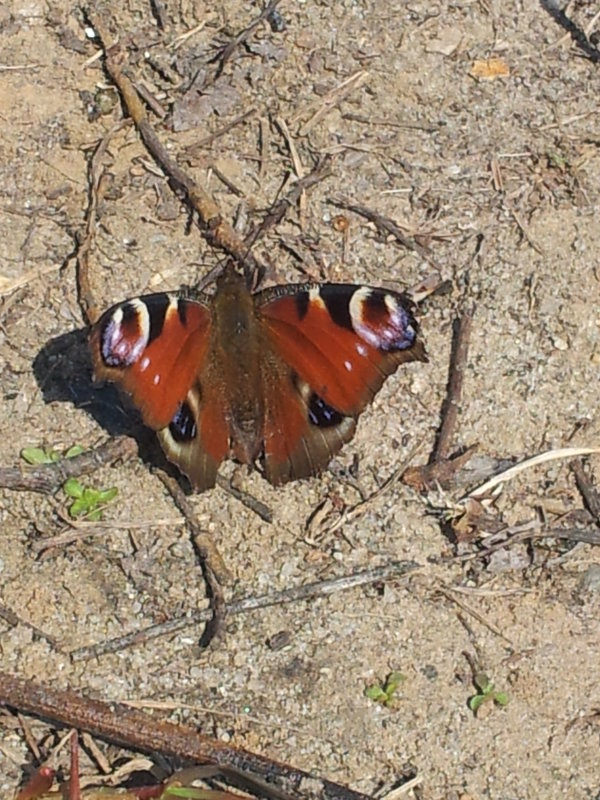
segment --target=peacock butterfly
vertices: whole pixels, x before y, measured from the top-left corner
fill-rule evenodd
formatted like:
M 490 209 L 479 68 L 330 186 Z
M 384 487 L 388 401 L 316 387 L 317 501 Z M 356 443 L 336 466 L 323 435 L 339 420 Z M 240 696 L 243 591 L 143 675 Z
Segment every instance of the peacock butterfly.
M 387 290 L 343 284 L 305 284 L 273 286 L 252 295 L 243 276 L 230 264 L 218 277 L 214 295 L 153 294 L 124 301 L 106 311 L 91 330 L 90 342 L 96 379 L 112 380 L 129 393 L 147 425 L 156 430 L 166 456 L 184 472 L 198 491 L 214 487 L 219 464 L 230 456 L 250 465 L 262 456 L 266 478 L 274 485 L 317 474 L 354 434 L 357 418 L 373 398 L 385 380 L 401 363 L 428 360 L 407 298 Z

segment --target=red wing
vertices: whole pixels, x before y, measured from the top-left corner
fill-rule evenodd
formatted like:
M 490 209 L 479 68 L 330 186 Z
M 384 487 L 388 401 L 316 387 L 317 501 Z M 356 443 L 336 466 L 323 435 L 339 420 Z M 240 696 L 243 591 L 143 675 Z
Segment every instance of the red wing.
M 141 412 L 145 423 L 156 431 L 169 424 L 197 378 L 205 361 L 209 341 L 210 311 L 205 305 L 166 294 L 154 294 L 126 301 L 109 309 L 94 326 L 90 339 L 95 377 L 116 382 L 131 395 L 133 402 Z
M 307 384 L 291 375 L 289 366 L 272 354 L 267 356 L 264 385 L 265 389 L 264 446 L 265 473 L 268 480 L 275 485 L 299 478 L 309 477 L 323 470 L 341 446 L 352 438 L 356 425 L 355 418 L 341 415 L 321 403 Z
M 383 290 L 339 284 L 327 284 L 322 286 L 313 285 L 276 287 L 259 294 L 256 299 L 257 307 L 264 324 L 268 341 L 274 351 L 323 403 L 346 416 L 357 416 L 373 398 L 385 379 L 403 362 L 426 359 L 423 345 L 417 338 L 417 326 L 407 302 L 401 295 Z
M 90 339 L 95 374 L 97 378 L 115 382 L 131 395 L 133 403 L 141 411 L 145 424 L 156 430 L 167 457 L 185 473 L 198 491 L 214 486 L 218 467 L 229 451 L 229 428 L 218 393 L 208 380 L 203 387 L 199 381 L 206 369 L 209 348 L 210 310 L 203 302 L 184 300 L 173 295 L 156 294 L 127 301 L 108 310 L 94 326 Z

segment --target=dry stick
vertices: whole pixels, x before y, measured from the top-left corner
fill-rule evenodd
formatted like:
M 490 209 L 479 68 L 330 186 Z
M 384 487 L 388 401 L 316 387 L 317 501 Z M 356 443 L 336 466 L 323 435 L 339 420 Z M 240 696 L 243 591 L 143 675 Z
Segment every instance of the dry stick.
M 580 492 L 589 511 L 594 517 L 597 523 L 600 524 L 600 494 L 587 475 L 584 468 L 582 460 L 576 460 L 571 467 L 575 477 L 577 487 Z
M 238 600 L 227 605 L 227 614 L 231 616 L 253 610 L 300 601 L 317 597 L 324 597 L 340 591 L 348 590 L 360 586 L 397 578 L 419 567 L 415 562 L 393 562 L 384 566 L 338 578 L 313 582 L 279 592 Z M 133 633 L 97 644 L 73 650 L 70 655 L 73 662 L 77 662 L 95 658 L 107 653 L 118 652 L 128 647 L 146 642 L 154 638 L 171 634 L 195 624 L 207 621 L 213 612 L 207 609 L 185 616 L 176 618 L 165 623 L 154 625 Z
M 87 12 L 90 22 L 103 43 L 106 69 L 119 91 L 123 101 L 148 151 L 156 162 L 167 175 L 175 189 L 183 194 L 198 215 L 202 232 L 205 238 L 210 245 L 229 254 L 240 264 L 245 265 L 247 269 L 255 269 L 257 265 L 243 241 L 228 222 L 222 218 L 219 208 L 207 192 L 190 178 L 175 162 L 169 155 L 148 121 L 144 107 L 131 81 L 123 72 L 125 55 L 117 43 L 109 47 L 110 34 L 104 23 L 102 14 L 96 11 L 95 7 L 89 7 Z
M 245 238 L 246 246 L 250 247 L 269 230 L 281 222 L 289 208 L 295 206 L 305 190 L 325 179 L 331 175 L 331 156 L 326 156 L 317 165 L 314 170 L 294 183 L 290 191 L 271 208 L 257 228 L 249 233 Z
M 213 639 L 222 632 L 227 611 L 221 582 L 231 583 L 231 576 L 210 536 L 201 528 L 197 521 L 193 510 L 184 493 L 175 479 L 162 471 L 158 473 L 160 479 L 169 491 L 176 505 L 186 518 L 188 527 L 192 535 L 192 540 L 199 557 L 210 598 L 212 615 L 207 624 L 200 641 L 201 647 L 207 647 Z
M 431 462 L 446 460 L 450 457 L 452 441 L 456 430 L 459 410 L 461 400 L 465 369 L 467 362 L 474 312 L 474 308 L 469 308 L 455 321 L 454 334 L 450 364 L 450 372 L 447 392 L 442 411 L 442 421 L 432 456 Z
M 353 212 L 363 217 L 373 223 L 381 233 L 382 231 L 393 236 L 400 245 L 416 253 L 425 260 L 437 269 L 441 271 L 441 267 L 427 250 L 412 237 L 406 236 L 402 231 L 399 226 L 390 219 L 379 214 L 371 209 L 361 205 L 353 203 L 343 198 L 336 198 L 330 201 L 333 206 Z
M 444 486 L 451 482 L 453 477 L 470 459 L 476 446 L 472 446 L 454 459 L 450 459 L 452 440 L 455 434 L 462 395 L 463 384 L 474 314 L 474 308 L 466 309 L 455 322 L 447 392 L 442 409 L 442 420 L 435 446 L 428 464 L 408 469 L 403 479 L 405 483 L 421 490 L 437 482 Z
M 540 520 L 532 520 L 506 529 L 507 538 L 497 542 L 477 552 L 454 556 L 452 560 L 458 560 L 462 562 L 485 558 L 498 550 L 504 549 L 515 543 L 534 539 L 553 538 L 596 545 L 600 545 L 600 531 L 596 528 L 556 528 L 548 527 L 542 528 Z
M 0 704 L 93 734 L 129 748 L 149 752 L 155 752 L 201 764 L 218 764 L 226 774 L 254 773 L 277 785 L 284 791 L 296 797 L 309 796 L 326 800 L 368 800 L 367 796 L 336 783 L 296 769 L 289 765 L 200 734 L 190 728 L 158 720 L 154 717 L 119 704 L 90 700 L 71 691 L 62 691 L 25 681 L 0 672 Z
M 236 126 L 256 114 L 256 109 L 250 109 L 231 120 L 230 122 L 222 126 L 212 133 L 188 146 L 185 151 L 188 156 L 192 156 L 200 150 L 204 148 L 218 138 L 219 138 Z
M 600 63 L 600 51 L 590 40 L 586 35 L 565 13 L 556 0 L 540 0 L 542 7 L 547 11 L 557 24 L 567 31 L 573 40 L 581 49 L 590 60 L 595 63 Z
M 93 324 L 100 316 L 100 310 L 96 302 L 89 278 L 89 254 L 93 245 L 96 232 L 98 206 L 104 193 L 104 175 L 101 169 L 102 160 L 112 137 L 125 126 L 130 124 L 130 120 L 122 120 L 111 127 L 99 143 L 89 164 L 88 172 L 90 188 L 85 231 L 83 238 L 77 245 L 76 256 L 76 279 L 79 304 L 85 321 L 89 324 Z
M 55 650 L 60 651 L 60 646 L 56 638 L 40 629 L 17 615 L 13 610 L 3 605 L 0 605 L 0 618 L 13 627 L 21 625 L 29 629 L 34 636 L 44 640 Z
M 43 493 L 52 493 L 58 490 L 68 478 L 78 477 L 92 473 L 101 467 L 120 459 L 125 460 L 131 458 L 137 454 L 137 444 L 133 438 L 122 436 L 110 440 L 94 449 L 73 457 L 62 459 L 58 462 L 29 468 L 25 467 L 0 468 L 0 487 L 18 491 L 31 491 Z
M 216 485 L 223 489 L 267 523 L 272 523 L 273 519 L 273 513 L 269 506 L 259 500 L 251 495 L 231 485 L 226 478 L 218 474 L 216 480 Z
M 213 60 L 219 62 L 214 79 L 216 80 L 222 73 L 227 62 L 231 57 L 238 46 L 244 43 L 259 24 L 266 20 L 272 13 L 281 0 L 271 0 L 258 17 L 256 18 L 230 42 L 220 52 Z

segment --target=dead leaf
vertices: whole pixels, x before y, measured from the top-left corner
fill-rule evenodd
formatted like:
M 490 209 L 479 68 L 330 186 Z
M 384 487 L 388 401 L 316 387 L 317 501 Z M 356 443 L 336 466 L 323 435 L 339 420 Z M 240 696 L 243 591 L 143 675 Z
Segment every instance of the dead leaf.
M 469 74 L 476 79 L 491 80 L 502 77 L 508 77 L 510 74 L 510 69 L 507 63 L 502 58 L 489 58 L 491 59 L 479 60 L 474 61 Z

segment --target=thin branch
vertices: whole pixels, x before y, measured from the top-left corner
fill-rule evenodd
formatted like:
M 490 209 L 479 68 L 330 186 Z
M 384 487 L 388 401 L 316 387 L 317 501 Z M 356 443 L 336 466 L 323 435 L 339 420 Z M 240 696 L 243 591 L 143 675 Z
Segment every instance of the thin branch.
M 581 494 L 588 509 L 595 519 L 598 524 L 600 524 L 600 494 L 586 473 L 583 464 L 582 460 L 577 460 L 572 465 L 572 470 L 575 476 L 577 487 Z
M 548 451 L 526 459 L 496 475 L 489 480 L 474 489 L 462 498 L 460 502 L 463 502 L 469 498 L 481 499 L 487 495 L 499 485 L 512 479 L 526 469 L 560 459 L 577 457 L 585 455 L 590 455 L 600 453 L 600 448 L 590 448 L 582 447 L 580 448 L 560 448 Z
M 442 411 L 442 421 L 432 456 L 431 462 L 441 461 L 449 458 L 452 447 L 452 442 L 457 426 L 458 414 L 462 397 L 462 391 L 474 314 L 474 308 L 468 308 L 460 317 L 455 320 L 454 331 L 447 392 Z
M 265 235 L 267 231 L 271 229 L 281 222 L 289 208 L 294 207 L 306 190 L 316 184 L 324 180 L 331 175 L 331 158 L 327 156 L 320 161 L 312 172 L 294 182 L 289 192 L 270 209 L 258 227 L 247 235 L 245 239 L 247 248 L 252 247 L 257 240 Z
M 200 643 L 202 647 L 207 647 L 213 639 L 222 632 L 227 612 L 221 581 L 231 583 L 231 575 L 212 539 L 201 527 L 198 522 L 190 503 L 176 480 L 160 470 L 158 476 L 171 495 L 177 507 L 185 517 L 188 528 L 192 536 L 192 540 L 200 561 L 209 594 L 212 614 L 208 620 Z
M 395 579 L 419 567 L 415 562 L 393 562 L 385 566 L 329 580 L 313 582 L 279 592 L 251 597 L 230 603 L 226 608 L 228 616 L 277 605 L 292 603 L 317 597 L 324 597 L 340 591 L 344 591 L 364 585 Z M 144 643 L 158 637 L 172 634 L 193 625 L 205 622 L 212 617 L 212 609 L 206 609 L 137 631 L 115 639 L 105 641 L 96 645 L 79 648 L 70 653 L 72 661 L 77 662 L 99 657 L 104 654 L 118 652 L 128 647 Z
M 472 446 L 454 458 L 449 458 L 456 430 L 462 394 L 464 375 L 468 358 L 468 352 L 474 314 L 474 308 L 464 311 L 461 317 L 457 318 L 454 323 L 454 332 L 447 390 L 441 414 L 442 420 L 434 448 L 428 464 L 408 468 L 402 481 L 421 492 L 436 483 L 445 488 L 452 484 L 454 477 L 470 460 L 476 448 Z
M 19 616 L 11 609 L 3 605 L 0 605 L 0 618 L 13 627 L 21 625 L 30 630 L 34 637 L 40 638 L 48 643 L 55 651 L 60 651 L 60 646 L 56 638 L 45 632 L 26 620 Z
M 559 25 L 568 32 L 572 39 L 576 44 L 593 63 L 600 63 L 600 51 L 590 40 L 582 29 L 569 18 L 556 0 L 540 0 L 541 5 L 555 21 Z
M 406 236 L 397 224 L 390 219 L 366 207 L 343 198 L 336 198 L 330 201 L 333 206 L 346 210 L 351 211 L 363 217 L 373 223 L 379 231 L 393 236 L 400 245 L 416 253 L 425 260 L 437 269 L 441 271 L 441 267 L 425 247 L 424 247 L 412 237 Z
M 126 55 L 118 43 L 108 46 L 112 37 L 105 22 L 106 10 L 101 11 L 93 5 L 87 8 L 88 18 L 103 44 L 106 69 L 119 91 L 124 104 L 138 131 L 148 151 L 159 166 L 168 175 L 173 188 L 183 195 L 198 215 L 202 232 L 208 243 L 232 256 L 238 264 L 243 264 L 248 271 L 255 270 L 257 266 L 246 245 L 233 228 L 222 216 L 219 208 L 210 195 L 178 166 L 168 153 L 150 124 L 144 107 L 131 80 L 125 75 Z
M 220 51 L 216 57 L 211 60 L 219 63 L 214 77 L 215 81 L 222 73 L 226 64 L 230 59 L 237 48 L 246 41 L 252 33 L 262 22 L 267 20 L 281 0 L 271 0 L 261 13 L 244 29 Z
M 370 800 L 367 796 L 339 784 L 303 771 L 286 764 L 198 733 L 194 729 L 161 721 L 152 716 L 115 703 L 105 703 L 87 698 L 72 692 L 42 686 L 0 672 L 0 704 L 99 736 L 128 748 L 149 752 L 155 752 L 201 764 L 217 764 L 227 776 L 241 776 L 250 772 L 297 798 L 308 797 L 324 800 Z
M 105 176 L 101 167 L 103 157 L 113 136 L 124 127 L 130 124 L 130 120 L 122 120 L 111 127 L 99 143 L 89 163 L 88 171 L 89 183 L 89 199 L 86 220 L 85 232 L 82 239 L 78 242 L 76 250 L 76 280 L 79 305 L 86 323 L 92 324 L 100 317 L 100 311 L 89 278 L 89 256 L 96 235 L 98 206 L 103 197 L 106 185 Z
M 110 440 L 94 449 L 70 458 L 63 458 L 59 462 L 32 467 L 6 467 L 0 468 L 0 488 L 4 488 L 17 491 L 31 491 L 43 493 L 52 493 L 58 490 L 68 478 L 91 474 L 101 467 L 119 460 L 126 460 L 133 457 L 137 454 L 137 443 L 130 437 L 122 436 Z

